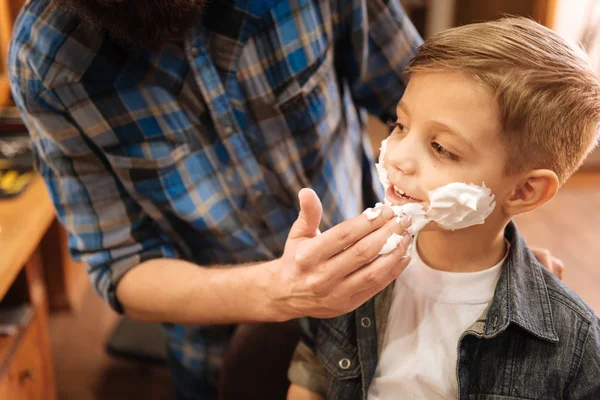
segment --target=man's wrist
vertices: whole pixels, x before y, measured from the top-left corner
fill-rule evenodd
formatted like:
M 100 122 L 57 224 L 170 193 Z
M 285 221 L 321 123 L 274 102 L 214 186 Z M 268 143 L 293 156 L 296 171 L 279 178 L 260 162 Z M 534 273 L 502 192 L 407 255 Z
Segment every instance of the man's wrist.
M 259 280 L 259 286 L 262 294 L 261 297 L 265 300 L 262 307 L 264 320 L 271 322 L 284 322 L 299 317 L 290 306 L 288 301 L 289 297 L 286 292 L 287 289 L 283 283 L 281 277 L 283 259 L 276 259 L 265 263 L 262 268 L 264 272 Z

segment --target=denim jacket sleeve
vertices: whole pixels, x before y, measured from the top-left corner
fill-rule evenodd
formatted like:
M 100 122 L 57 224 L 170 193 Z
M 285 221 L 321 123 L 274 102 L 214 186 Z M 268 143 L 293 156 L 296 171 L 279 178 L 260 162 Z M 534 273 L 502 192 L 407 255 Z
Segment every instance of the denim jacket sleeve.
M 586 339 L 581 349 L 581 355 L 579 365 L 575 366 L 576 370 L 575 376 L 567 388 L 564 398 L 573 399 L 600 399 L 600 319 L 596 316 L 590 326 Z

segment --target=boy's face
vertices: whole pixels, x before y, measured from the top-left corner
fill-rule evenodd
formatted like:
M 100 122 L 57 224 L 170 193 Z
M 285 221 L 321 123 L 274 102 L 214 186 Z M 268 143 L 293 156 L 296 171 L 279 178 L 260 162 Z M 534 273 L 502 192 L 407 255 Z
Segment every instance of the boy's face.
M 466 73 L 456 72 L 417 72 L 412 76 L 404 95 L 398 105 L 396 125 L 388 140 L 384 161 L 390 183 L 386 196 L 393 204 L 400 205 L 416 201 L 428 206 L 428 191 L 453 182 L 473 183 L 480 186 L 484 181 L 495 196 L 497 205 L 492 216 L 499 213 L 503 203 L 511 194 L 514 189 L 514 182 L 504 174 L 506 151 L 501 141 L 498 108 L 494 99 L 480 83 Z

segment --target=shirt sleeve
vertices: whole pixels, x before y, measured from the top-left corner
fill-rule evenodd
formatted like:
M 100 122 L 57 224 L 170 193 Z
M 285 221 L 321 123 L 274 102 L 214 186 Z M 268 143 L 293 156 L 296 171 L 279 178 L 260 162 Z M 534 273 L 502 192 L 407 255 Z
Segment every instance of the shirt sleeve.
M 87 270 L 92 284 L 96 290 L 113 309 L 119 312 L 124 312 L 116 296 L 116 286 L 127 271 L 146 260 L 154 258 L 175 258 L 179 256 L 174 245 L 155 223 L 130 196 L 114 173 L 101 153 L 77 126 L 71 113 L 63 107 L 51 90 L 41 89 L 33 80 L 23 86 L 17 81 L 13 82 L 13 96 L 31 136 L 36 168 L 44 180 L 53 202 L 58 219 L 68 232 L 69 251 L 75 260 L 82 261 L 89 266 Z
M 346 77 L 356 105 L 365 109 L 370 113 L 377 116 L 381 119 L 396 118 L 396 105 L 402 96 L 408 79 L 405 69 L 422 42 L 421 37 L 406 14 L 398 0 L 335 0 L 334 30 L 336 37 L 336 61 L 338 70 Z
M 577 367 L 576 373 L 567 390 L 563 397 L 570 399 L 600 399 L 600 320 L 596 316 L 589 329 L 582 348 L 580 361 Z
M 326 373 L 324 368 L 314 353 L 304 342 L 300 341 L 295 350 L 288 371 L 288 379 L 294 384 L 325 397 L 326 395 Z

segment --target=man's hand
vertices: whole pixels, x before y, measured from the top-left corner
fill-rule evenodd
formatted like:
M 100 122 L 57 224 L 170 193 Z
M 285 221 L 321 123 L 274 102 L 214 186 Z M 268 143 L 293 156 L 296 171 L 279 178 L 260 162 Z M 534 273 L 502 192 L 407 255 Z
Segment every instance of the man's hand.
M 315 192 L 309 189 L 302 189 L 299 194 L 301 211 L 289 234 L 282 258 L 271 265 L 272 281 L 271 295 L 283 320 L 304 316 L 323 318 L 335 317 L 354 310 L 384 288 L 401 274 L 410 261 L 409 257 L 403 257 L 410 242 L 410 235 L 406 234 L 403 240 L 394 251 L 382 256 L 377 255 L 392 233 L 403 234 L 410 225 L 410 219 L 404 219 L 402 224 L 398 224 L 390 207 L 385 207 L 377 218 L 370 220 L 363 214 L 343 222 L 321 234 L 318 229 L 322 214 L 322 205 Z
M 553 256 L 549 250 L 544 248 L 530 247 L 532 252 L 540 263 L 560 279 L 562 279 L 565 267 L 563 261 L 558 258 Z

